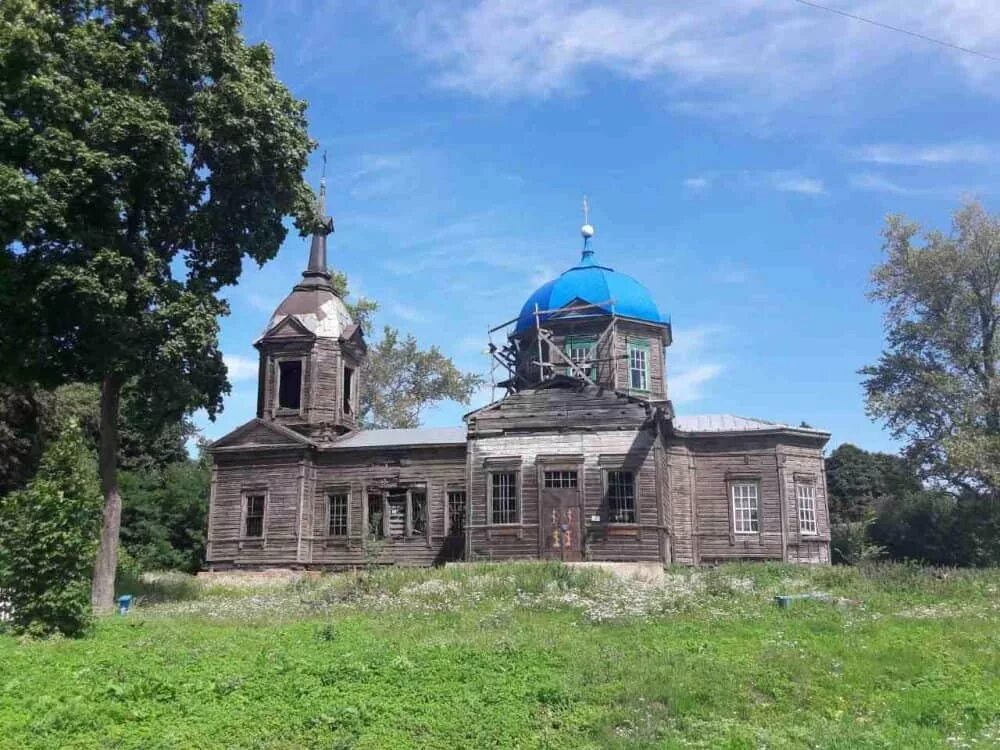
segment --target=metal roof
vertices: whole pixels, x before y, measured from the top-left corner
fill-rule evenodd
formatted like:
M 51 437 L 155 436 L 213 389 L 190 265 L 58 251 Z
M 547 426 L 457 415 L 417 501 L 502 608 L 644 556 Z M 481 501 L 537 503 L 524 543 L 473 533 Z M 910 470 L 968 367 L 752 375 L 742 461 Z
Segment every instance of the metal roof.
M 467 438 L 467 431 L 465 427 L 445 427 L 439 428 L 390 429 L 366 430 L 350 433 L 340 439 L 327 444 L 328 448 L 405 447 L 428 445 L 465 445 Z
M 673 423 L 675 429 L 682 432 L 703 433 L 746 432 L 784 430 L 792 430 L 820 435 L 829 435 L 825 431 L 816 429 L 790 425 L 765 420 L 742 417 L 728 414 L 717 414 L 713 415 L 696 415 L 674 416 Z
M 522 307 L 515 330 L 519 333 L 535 325 L 535 304 L 541 311 L 555 311 L 579 300 L 598 306 L 607 313 L 655 323 L 665 323 L 670 321 L 661 315 L 648 290 L 636 279 L 597 263 L 587 244 L 579 263 L 555 279 L 543 285 L 531 295 Z M 553 315 L 541 315 L 543 322 Z

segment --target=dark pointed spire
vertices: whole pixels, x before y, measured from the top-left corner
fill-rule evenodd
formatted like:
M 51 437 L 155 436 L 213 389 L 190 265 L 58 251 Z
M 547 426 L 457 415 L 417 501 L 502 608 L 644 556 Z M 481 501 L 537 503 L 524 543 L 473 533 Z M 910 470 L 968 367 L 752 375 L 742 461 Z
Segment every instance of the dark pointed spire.
M 331 282 L 332 277 L 327 267 L 327 236 L 335 230 L 332 217 L 326 215 L 326 183 L 325 172 L 326 156 L 324 152 L 324 175 L 321 179 L 319 195 L 317 205 L 317 212 L 321 218 L 321 224 L 312 234 L 309 259 L 307 268 L 303 273 L 303 281 L 295 288 L 314 288 L 318 287 L 332 289 Z

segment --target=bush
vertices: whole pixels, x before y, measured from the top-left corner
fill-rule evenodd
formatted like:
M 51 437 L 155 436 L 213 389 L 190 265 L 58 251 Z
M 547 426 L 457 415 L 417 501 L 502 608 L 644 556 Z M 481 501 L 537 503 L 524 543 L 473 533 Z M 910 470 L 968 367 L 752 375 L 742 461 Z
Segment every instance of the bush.
M 96 463 L 80 428 L 74 423 L 65 426 L 59 436 L 45 451 L 38 472 L 25 489 L 11 493 L 0 501 L 0 588 L 11 588 L 12 625 L 15 630 L 40 635 L 58 632 L 68 636 L 80 635 L 87 627 L 91 618 L 90 597 L 91 575 L 102 517 L 103 504 L 96 473 Z

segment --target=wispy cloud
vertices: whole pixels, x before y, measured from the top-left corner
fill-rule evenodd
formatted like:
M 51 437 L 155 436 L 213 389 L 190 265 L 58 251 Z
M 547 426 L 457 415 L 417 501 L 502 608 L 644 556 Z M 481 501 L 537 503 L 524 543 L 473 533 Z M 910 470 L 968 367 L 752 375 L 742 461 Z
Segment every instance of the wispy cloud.
M 228 379 L 232 382 L 252 380 L 256 380 L 258 376 L 258 360 L 247 356 L 236 354 L 224 353 L 223 358 L 227 369 Z
M 822 180 L 788 172 L 775 172 L 769 174 L 766 178 L 775 190 L 809 195 L 822 195 L 826 193 L 826 189 Z
M 398 302 L 393 302 L 387 307 L 390 313 L 403 320 L 412 323 L 427 322 L 428 316 L 423 312 L 415 307 Z
M 790 101 L 807 94 L 825 95 L 833 86 L 861 79 L 875 67 L 918 56 L 933 57 L 975 79 L 996 79 L 996 68 L 989 62 L 951 53 L 912 39 L 794 4 L 760 0 L 704 0 L 679 6 L 673 3 L 610 3 L 605 0 L 483 0 L 473 3 L 455 1 L 396 8 L 397 27 L 418 52 L 435 67 L 439 85 L 488 98 L 545 97 L 575 93 L 585 89 L 584 73 L 597 68 L 633 80 L 663 79 L 674 86 L 691 88 L 708 83 L 720 84 L 745 99 Z M 924 0 L 855 0 L 850 10 L 973 47 L 992 48 L 1000 41 L 1000 19 L 991 0 Z
M 706 325 L 687 329 L 674 329 L 674 343 L 667 349 L 668 375 L 668 395 L 675 404 L 691 403 L 704 397 L 710 384 L 724 372 L 724 367 L 712 353 L 713 345 L 717 343 L 724 329 L 718 326 Z
M 748 283 L 753 280 L 754 276 L 752 270 L 745 264 L 728 260 L 723 260 L 711 271 L 711 279 L 718 283 L 736 285 L 742 285 Z
M 995 161 L 1000 151 L 995 144 L 957 142 L 948 144 L 910 145 L 887 143 L 865 145 L 857 149 L 853 156 L 858 161 L 887 165 L 947 165 L 961 163 L 986 163 Z
M 811 196 L 819 196 L 828 193 L 823 179 L 806 175 L 794 170 L 777 169 L 775 170 L 744 170 L 740 172 L 707 174 L 686 178 L 683 183 L 684 187 L 692 192 L 703 193 L 716 186 L 726 188 L 744 188 L 763 189 L 794 193 Z
M 712 178 L 706 175 L 687 177 L 683 182 L 684 188 L 692 192 L 699 193 L 706 192 L 712 185 Z

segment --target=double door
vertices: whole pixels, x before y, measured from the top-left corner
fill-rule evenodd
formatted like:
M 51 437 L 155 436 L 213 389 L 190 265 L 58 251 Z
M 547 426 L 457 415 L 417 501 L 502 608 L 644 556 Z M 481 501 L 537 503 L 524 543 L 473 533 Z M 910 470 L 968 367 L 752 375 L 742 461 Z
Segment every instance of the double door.
M 565 561 L 578 561 L 582 559 L 583 510 L 581 474 L 579 468 L 545 468 L 540 472 L 539 515 L 541 525 L 543 557 Z

